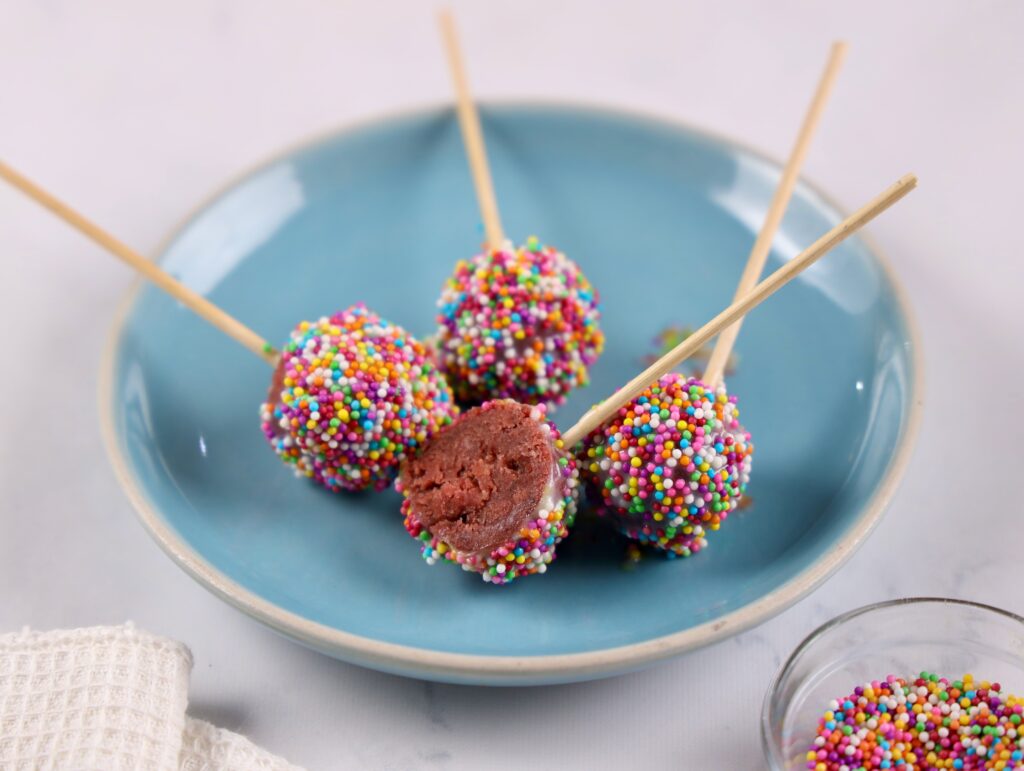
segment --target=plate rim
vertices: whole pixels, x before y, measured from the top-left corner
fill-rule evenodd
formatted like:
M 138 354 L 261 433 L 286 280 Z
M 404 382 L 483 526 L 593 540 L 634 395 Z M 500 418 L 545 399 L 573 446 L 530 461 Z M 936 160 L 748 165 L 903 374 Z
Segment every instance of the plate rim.
M 866 232 L 859 233 L 892 287 L 894 299 L 906 325 L 910 347 L 911 390 L 906 425 L 894 456 L 879 484 L 843 538 L 805 568 L 770 593 L 719 618 L 641 642 L 576 653 L 514 656 L 454 653 L 383 641 L 320 624 L 276 605 L 238 584 L 204 559 L 167 524 L 139 486 L 118 443 L 114 417 L 114 382 L 116 354 L 129 312 L 145 282 L 137 276 L 118 304 L 100 359 L 97 388 L 99 420 L 104 447 L 116 477 L 146 531 L 175 563 L 197 582 L 229 604 L 284 635 L 317 650 L 358 665 L 425 679 L 512 685 L 592 679 L 641 668 L 740 633 L 784 611 L 825 582 L 862 545 L 880 521 L 906 471 L 917 440 L 924 405 L 923 356 L 920 332 L 904 287 L 886 255 Z M 455 109 L 449 101 L 427 101 L 405 108 L 378 112 L 305 137 L 232 175 L 182 217 L 159 242 L 154 254 L 160 256 L 199 213 L 228 191 L 261 170 L 334 137 L 387 123 Z M 481 108 L 543 109 L 602 114 L 614 118 L 645 122 L 694 135 L 741 151 L 781 169 L 783 162 L 746 142 L 652 110 L 583 100 L 530 98 L 481 101 Z M 847 211 L 817 185 L 802 176 L 797 180 L 839 214 Z

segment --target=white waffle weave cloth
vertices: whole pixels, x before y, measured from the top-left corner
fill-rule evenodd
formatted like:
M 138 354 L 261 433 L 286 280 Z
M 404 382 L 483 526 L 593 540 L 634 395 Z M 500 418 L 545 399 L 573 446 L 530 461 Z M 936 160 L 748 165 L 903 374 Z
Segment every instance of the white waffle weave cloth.
M 243 737 L 186 715 L 188 688 L 193 656 L 184 645 L 134 628 L 131 624 L 123 626 L 0 635 L 0 771 L 125 771 L 302 771 L 264 751 Z

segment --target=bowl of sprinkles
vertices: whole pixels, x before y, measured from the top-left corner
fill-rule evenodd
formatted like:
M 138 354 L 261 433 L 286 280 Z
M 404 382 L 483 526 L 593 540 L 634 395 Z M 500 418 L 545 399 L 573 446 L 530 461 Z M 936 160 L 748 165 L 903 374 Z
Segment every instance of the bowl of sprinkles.
M 849 771 L 892 769 L 926 771 L 933 769 L 998 770 L 1024 769 L 1024 618 L 1004 610 L 967 601 L 935 598 L 909 598 L 881 603 L 854 610 L 823 625 L 802 642 L 779 671 L 766 697 L 762 713 L 762 740 L 769 767 L 774 770 Z

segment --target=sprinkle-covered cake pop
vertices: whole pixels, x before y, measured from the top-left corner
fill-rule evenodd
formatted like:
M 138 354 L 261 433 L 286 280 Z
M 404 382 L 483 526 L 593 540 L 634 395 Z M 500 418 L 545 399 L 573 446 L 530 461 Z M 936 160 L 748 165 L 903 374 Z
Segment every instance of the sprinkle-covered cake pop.
M 445 561 L 461 565 L 464 570 L 480 574 L 485 582 L 504 585 L 522 576 L 544 572 L 555 557 L 556 546 L 565 537 L 575 518 L 579 475 L 572 455 L 564 451 L 558 430 L 545 417 L 544 405 L 530 406 L 508 400 L 496 400 L 469 410 L 435 435 L 420 452 L 405 459 L 396 488 L 404 495 L 402 510 L 408 532 L 421 542 L 421 554 L 428 564 Z
M 588 368 L 603 350 L 604 338 L 599 326 L 598 295 L 576 264 L 556 249 L 541 245 L 536 238 L 530 238 L 524 246 L 514 250 L 510 243 L 458 263 L 439 300 L 439 330 L 437 338 L 439 363 L 460 402 L 473 405 L 496 398 L 511 398 L 526 404 L 560 405 L 571 390 L 588 382 Z
M 743 497 L 749 478 L 753 448 L 749 435 L 739 423 L 735 397 L 728 396 L 723 386 L 712 392 L 701 381 L 671 372 L 620 410 L 615 418 L 587 437 L 581 467 L 598 514 L 610 518 L 623 534 L 643 544 L 667 551 L 670 556 L 690 556 L 706 546 L 706 532 L 716 530 Z
M 299 324 L 281 353 L 266 402 L 260 409 L 262 429 L 277 454 L 301 476 L 309 477 L 333 491 L 383 490 L 391 484 L 406 453 L 419 447 L 433 432 L 450 423 L 457 412 L 449 387 L 433 363 L 427 348 L 398 326 L 385 321 L 359 303 L 328 318 Z

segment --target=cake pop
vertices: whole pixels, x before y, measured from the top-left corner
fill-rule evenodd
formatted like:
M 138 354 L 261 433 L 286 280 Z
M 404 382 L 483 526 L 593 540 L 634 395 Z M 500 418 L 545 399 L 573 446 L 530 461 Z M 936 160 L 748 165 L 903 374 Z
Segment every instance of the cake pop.
M 529 406 L 512 400 L 492 400 L 472 409 L 429 442 L 421 453 L 411 453 L 397 487 L 405 495 L 402 510 L 407 531 L 422 542 L 422 555 L 429 565 L 441 560 L 461 565 L 464 570 L 480 573 L 485 581 L 496 584 L 508 583 L 521 576 L 546 572 L 557 546 L 573 524 L 577 504 L 578 474 L 573 454 L 566 452 L 555 426 L 546 419 L 544 405 Z
M 700 380 L 672 372 L 648 388 L 588 437 L 582 460 L 597 514 L 613 518 L 623 534 L 643 544 L 662 549 L 671 555 L 690 556 L 706 545 L 705 533 L 716 530 L 743 497 L 749 479 L 753 449 L 749 434 L 740 426 L 735 397 L 729 397 L 723 386 L 711 391 Z
M 753 446 L 749 432 L 740 423 L 736 397 L 729 395 L 722 379 L 742 318 L 720 333 L 701 380 L 668 373 L 618 412 L 617 416 L 588 436 L 580 465 L 596 512 L 610 520 L 627 537 L 675 556 L 692 556 L 707 545 L 707 533 L 717 530 L 743 498 L 751 474 Z M 816 128 L 846 52 L 845 43 L 834 43 L 830 56 L 745 267 L 733 300 L 740 300 L 754 287 L 760 276 Z
M 400 327 L 380 318 L 360 303 L 330 317 L 299 324 L 283 348 L 268 397 L 259 410 L 263 431 L 277 454 L 301 476 L 309 477 L 331 490 L 386 489 L 394 479 L 401 459 L 440 427 L 449 424 L 455 411 L 447 383 L 437 372 L 426 347 Z
M 478 115 L 468 85 L 453 18 L 447 11 L 440 13 L 441 28 L 457 98 L 457 112 L 486 234 L 485 250 L 469 260 L 460 260 L 440 295 L 436 341 L 439 366 L 447 376 L 458 401 L 471 405 L 498 398 L 511 398 L 527 404 L 561 405 L 569 392 L 588 383 L 588 369 L 603 351 L 604 337 L 600 329 L 599 296 L 578 266 L 556 248 L 544 245 L 534 236 L 517 249 L 505 236 L 501 224 Z
M 439 303 L 440 328 L 436 338 L 440 363 L 460 402 L 473 404 L 493 398 L 512 398 L 525 403 L 561 404 L 571 390 L 587 383 L 587 368 L 596 361 L 605 341 L 600 328 L 597 295 L 576 264 L 555 249 L 543 246 L 533 237 L 523 247 L 513 250 L 510 244 L 477 255 L 469 261 L 460 261 L 444 288 Z

